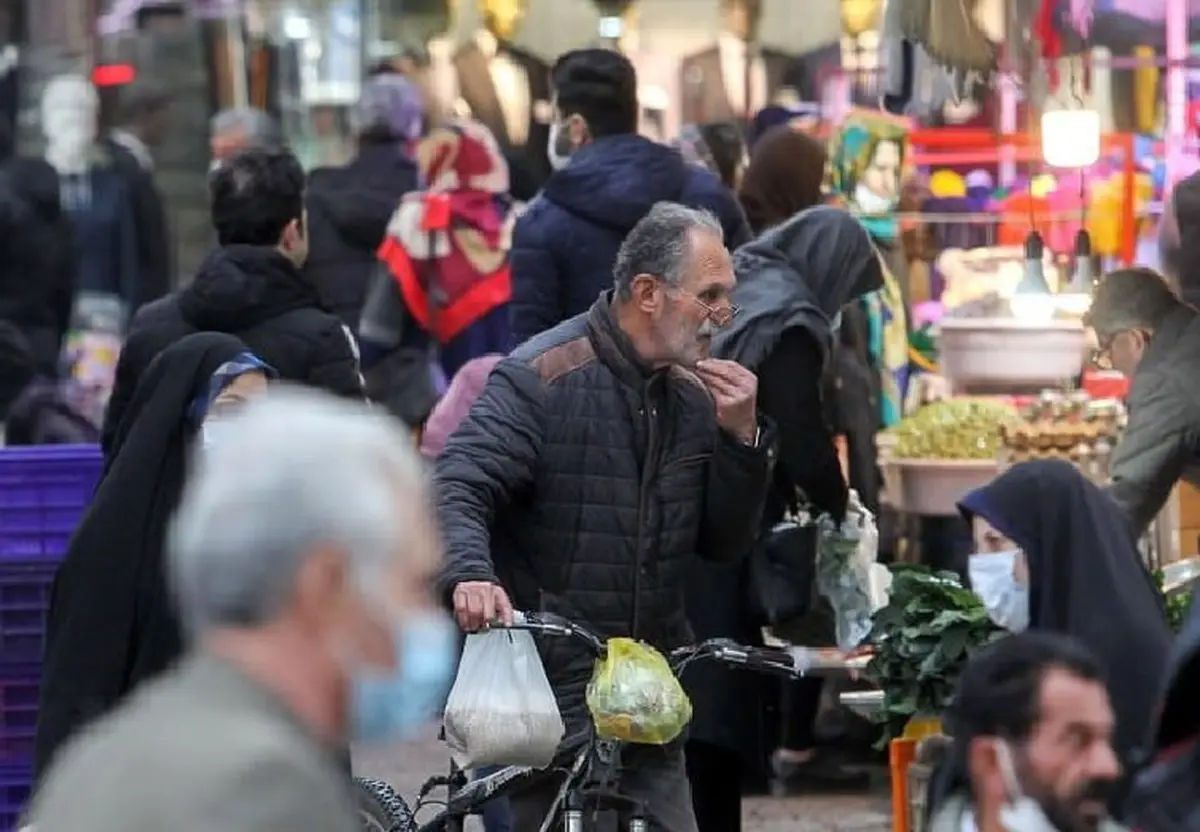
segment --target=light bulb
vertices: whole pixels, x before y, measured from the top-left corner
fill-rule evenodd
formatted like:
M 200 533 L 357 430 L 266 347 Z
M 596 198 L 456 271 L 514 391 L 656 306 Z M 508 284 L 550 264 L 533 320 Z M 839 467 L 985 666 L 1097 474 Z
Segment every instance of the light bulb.
M 1074 252 L 1075 258 L 1070 290 L 1075 293 L 1090 293 L 1093 281 L 1092 262 L 1092 252 L 1090 242 L 1090 237 L 1085 229 L 1081 228 L 1076 234 Z
M 1016 294 L 1049 294 L 1050 290 L 1045 276 L 1043 259 L 1044 255 L 1044 243 L 1038 231 L 1031 231 L 1025 240 L 1025 254 L 1023 278 L 1018 284 L 1015 290 Z
M 1051 110 L 1043 113 L 1041 120 L 1041 138 L 1043 159 L 1049 166 L 1063 168 L 1083 168 L 1093 164 L 1099 159 L 1101 147 L 1101 126 L 1099 114 L 1092 110 Z

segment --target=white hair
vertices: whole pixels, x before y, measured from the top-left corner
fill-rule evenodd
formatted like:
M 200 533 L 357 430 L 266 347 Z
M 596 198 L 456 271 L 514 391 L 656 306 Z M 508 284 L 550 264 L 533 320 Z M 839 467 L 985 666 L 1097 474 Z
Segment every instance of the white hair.
M 202 449 L 171 526 L 168 542 L 169 573 L 184 626 L 195 633 L 222 626 L 252 626 L 272 620 L 287 601 L 300 566 L 321 546 L 333 546 L 347 553 L 355 579 L 365 587 L 379 583 L 380 573 L 414 545 L 414 520 L 427 505 L 424 468 L 407 432 L 385 413 L 323 394 L 280 385 L 233 417 L 217 444 Z M 413 512 L 398 510 L 401 505 L 412 505 Z

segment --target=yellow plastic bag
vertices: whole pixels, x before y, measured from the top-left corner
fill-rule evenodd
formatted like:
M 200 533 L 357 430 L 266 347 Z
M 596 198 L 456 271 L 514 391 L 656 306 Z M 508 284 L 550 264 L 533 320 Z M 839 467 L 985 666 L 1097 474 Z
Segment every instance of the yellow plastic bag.
M 593 674 L 586 691 L 586 702 L 600 738 L 638 744 L 666 744 L 677 738 L 691 719 L 693 706 L 663 655 L 647 644 L 628 638 L 614 638 L 607 641 L 607 658 L 596 662 Z

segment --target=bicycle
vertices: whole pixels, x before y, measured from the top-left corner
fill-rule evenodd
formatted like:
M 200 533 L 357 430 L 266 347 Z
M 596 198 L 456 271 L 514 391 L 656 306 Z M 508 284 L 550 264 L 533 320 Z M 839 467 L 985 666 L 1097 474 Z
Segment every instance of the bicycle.
M 620 742 L 601 739 L 590 731 L 578 748 L 570 750 L 568 765 L 543 769 L 511 765 L 484 777 L 469 781 L 467 773 L 452 765 L 449 776 L 432 777 L 422 786 L 412 811 L 393 789 L 382 781 L 356 778 L 360 789 L 370 798 L 359 801 L 364 828 L 376 832 L 462 832 L 465 818 L 479 813 L 485 803 L 517 793 L 556 774 L 566 774 L 546 817 L 537 831 L 583 832 L 587 810 L 623 809 L 630 813 L 629 832 L 647 832 L 649 826 L 642 805 L 619 794 L 614 784 L 620 769 Z M 791 654 L 783 649 L 744 646 L 728 639 L 710 639 L 694 645 L 676 648 L 666 658 L 677 677 L 691 662 L 705 658 L 736 667 L 793 678 L 803 677 L 806 671 L 797 668 Z M 573 638 L 583 643 L 597 659 L 605 658 L 606 641 L 580 625 L 552 613 L 524 613 L 510 628 L 528 630 L 545 636 Z M 431 820 L 418 824 L 414 814 L 435 802 L 444 808 Z M 449 791 L 446 801 L 430 800 L 431 791 L 444 787 Z M 378 807 L 373 814 L 367 811 L 368 806 Z

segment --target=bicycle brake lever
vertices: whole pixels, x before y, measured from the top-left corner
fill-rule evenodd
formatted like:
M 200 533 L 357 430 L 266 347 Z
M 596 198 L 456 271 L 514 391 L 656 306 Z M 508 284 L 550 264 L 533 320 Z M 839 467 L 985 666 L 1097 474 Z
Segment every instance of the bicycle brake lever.
M 431 792 L 435 789 L 442 787 L 450 788 L 451 782 L 451 778 L 446 776 L 434 776 L 425 781 L 418 793 L 418 801 L 422 800 Z

